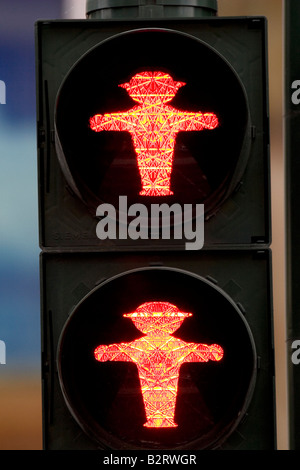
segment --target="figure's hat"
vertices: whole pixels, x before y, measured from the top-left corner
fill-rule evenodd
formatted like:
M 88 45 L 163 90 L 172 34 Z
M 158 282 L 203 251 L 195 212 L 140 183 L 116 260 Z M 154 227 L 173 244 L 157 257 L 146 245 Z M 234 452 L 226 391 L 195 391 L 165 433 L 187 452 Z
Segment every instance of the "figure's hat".
M 160 301 L 155 301 L 149 302 L 144 303 L 137 308 L 134 312 L 128 313 L 122 316 L 132 318 L 141 317 L 178 317 L 182 319 L 186 317 L 192 316 L 192 313 L 182 312 L 174 305 L 168 302 Z
M 153 96 L 157 97 L 159 96 L 162 102 L 170 101 L 175 95 L 180 87 L 184 86 L 185 82 L 176 81 L 167 73 L 159 71 L 147 71 L 138 73 L 133 76 L 128 83 L 125 83 L 118 85 L 122 88 L 126 89 L 131 98 L 139 102 L 144 101 L 146 96 Z

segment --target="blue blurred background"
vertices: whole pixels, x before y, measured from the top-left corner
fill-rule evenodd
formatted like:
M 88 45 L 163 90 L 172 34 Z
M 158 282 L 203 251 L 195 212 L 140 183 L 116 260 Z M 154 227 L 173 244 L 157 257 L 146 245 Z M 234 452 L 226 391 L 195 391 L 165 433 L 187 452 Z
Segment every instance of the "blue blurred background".
M 35 39 L 34 34 L 34 24 L 37 19 L 84 18 L 84 2 L 56 0 L 0 0 L 0 80 L 4 82 L 6 87 L 5 100 L 1 94 L 0 105 L 0 339 L 6 343 L 6 364 L 0 364 L 0 449 L 38 449 L 42 447 L 41 424 L 40 360 L 40 311 L 38 217 L 36 129 Z
M 0 104 L 0 228 L 1 232 L 0 259 L 0 337 L 6 344 L 7 368 L 1 368 L 1 376 L 6 372 L 21 368 L 24 372 L 28 367 L 34 369 L 38 366 L 39 334 L 38 231 L 37 212 L 37 184 L 35 132 L 35 64 L 34 21 L 40 17 L 48 18 L 61 16 L 61 0 L 31 0 L 27 2 L 20 0 L 0 0 L 0 79 L 4 81 L 6 86 L 6 104 Z
M 39 275 L 38 210 L 37 177 L 35 74 L 34 22 L 39 19 L 85 18 L 85 0 L 0 0 L 0 79 L 6 84 L 6 104 L 0 95 L 0 339 L 6 344 L 6 364 L 0 364 L 0 450 L 42 449 L 42 419 L 40 361 L 40 308 Z M 287 448 L 286 368 L 284 274 L 284 181 L 282 139 L 282 0 L 218 0 L 219 16 L 267 15 L 269 23 L 271 142 L 273 229 L 273 263 L 276 379 L 277 397 L 278 444 L 281 449 Z

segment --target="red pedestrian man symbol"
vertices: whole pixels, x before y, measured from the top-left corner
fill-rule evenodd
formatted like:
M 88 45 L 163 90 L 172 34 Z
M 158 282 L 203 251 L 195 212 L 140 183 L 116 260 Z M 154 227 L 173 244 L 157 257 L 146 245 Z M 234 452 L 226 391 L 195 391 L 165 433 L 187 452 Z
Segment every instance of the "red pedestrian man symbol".
M 137 163 L 141 179 L 142 187 L 139 195 L 146 196 L 166 196 L 174 194 L 170 188 L 170 184 L 176 135 L 181 131 L 200 131 L 205 129 L 212 130 L 218 126 L 218 120 L 216 115 L 210 112 L 190 112 L 178 110 L 167 104 L 175 95 L 180 87 L 184 86 L 185 82 L 175 81 L 169 74 L 159 71 L 146 71 L 134 75 L 129 82 L 119 85 L 126 90 L 132 99 L 139 104 L 124 112 L 109 113 L 104 115 L 98 114 L 90 118 L 90 128 L 96 132 L 105 131 L 128 131 L 131 135 L 137 159 Z
M 176 399 L 178 387 L 179 371 L 182 364 L 192 362 L 220 361 L 223 356 L 223 348 L 217 344 L 209 345 L 186 342 L 177 338 L 171 334 L 181 326 L 183 320 L 193 314 L 182 312 L 175 306 L 167 302 L 152 301 L 144 303 L 133 312 L 123 315 L 129 317 L 140 331 L 144 333 L 142 337 L 131 342 L 97 346 L 94 352 L 96 360 L 102 362 L 111 361 L 132 362 L 136 364 L 138 371 L 142 396 L 147 420 L 144 426 L 153 428 L 170 427 L 176 427 L 177 425 L 174 420 Z

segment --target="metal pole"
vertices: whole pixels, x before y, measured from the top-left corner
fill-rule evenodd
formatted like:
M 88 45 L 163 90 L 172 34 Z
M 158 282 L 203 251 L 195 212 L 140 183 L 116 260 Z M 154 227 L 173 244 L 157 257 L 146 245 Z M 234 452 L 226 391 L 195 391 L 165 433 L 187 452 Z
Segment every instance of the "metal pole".
M 89 19 L 99 19 L 154 18 L 189 18 L 201 17 L 216 16 L 217 12 L 217 0 L 86 0 L 86 17 Z
M 287 284 L 287 327 L 288 367 L 290 449 L 295 450 L 300 450 L 300 219 L 299 215 L 300 209 L 300 56 L 299 52 L 300 36 L 300 0 L 285 0 L 284 8 L 285 20 L 285 116 L 284 120 L 285 130 L 286 198 L 286 248 L 287 262 L 286 266 Z

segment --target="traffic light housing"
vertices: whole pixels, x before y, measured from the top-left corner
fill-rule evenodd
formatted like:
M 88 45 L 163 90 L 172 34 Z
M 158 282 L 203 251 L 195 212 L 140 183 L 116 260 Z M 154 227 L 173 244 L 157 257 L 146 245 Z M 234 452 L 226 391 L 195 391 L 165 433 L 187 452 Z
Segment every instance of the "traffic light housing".
M 45 448 L 90 449 L 177 449 L 250 449 L 271 448 L 273 444 L 273 379 L 272 330 L 269 313 L 271 309 L 270 286 L 270 260 L 268 251 L 219 251 L 218 256 L 209 251 L 200 250 L 191 256 L 186 252 L 148 253 L 125 256 L 121 253 L 48 253 L 43 256 L 45 283 L 44 300 L 47 306 L 44 310 L 44 360 L 50 367 L 44 371 L 45 427 Z M 133 341 L 142 335 L 124 314 L 131 312 L 146 300 L 153 301 L 158 299 L 166 301 L 194 315 L 185 319 L 180 330 L 173 335 L 187 342 L 222 345 L 225 354 L 220 362 L 186 364 L 182 366 L 178 391 L 178 429 L 144 429 L 145 416 L 138 375 L 134 364 L 129 362 L 114 362 L 100 363 L 94 359 L 94 350 L 98 345 Z M 203 433 L 203 421 L 207 427 Z
M 128 206 L 141 202 L 149 213 L 151 204 L 166 202 L 139 196 L 140 181 L 134 148 L 129 132 L 94 132 L 89 125 L 90 117 L 100 113 L 114 113 L 133 108 L 136 103 L 120 85 L 129 81 L 137 71 L 158 70 L 167 71 L 174 80 L 186 83 L 177 92 L 172 103 L 176 109 L 188 111 L 215 112 L 221 124 L 214 130 L 177 132 L 171 181 L 174 194 L 172 198 L 165 197 L 168 204 L 203 204 L 206 218 L 204 241 L 206 247 L 270 244 L 270 218 L 268 189 L 269 163 L 267 158 L 269 147 L 267 82 L 264 18 L 238 19 L 213 18 L 192 20 L 122 20 L 59 21 L 37 24 L 39 75 L 39 101 L 38 112 L 39 146 L 42 161 L 40 229 L 42 246 L 66 248 L 92 247 L 98 250 L 135 248 L 137 242 L 119 237 L 99 242 L 96 232 L 96 209 L 101 203 L 114 205 L 122 220 L 123 211 L 119 207 L 119 196 L 126 196 Z M 143 242 L 141 238 L 141 246 L 183 248 L 183 243 L 177 240 Z
M 275 447 L 270 232 L 268 109 L 265 18 L 246 18 L 39 21 L 36 27 L 37 49 L 39 183 L 42 308 L 44 408 L 44 440 L 46 449 L 271 449 Z M 191 314 L 174 333 L 149 339 L 147 346 L 155 344 L 158 359 L 149 361 L 148 374 L 156 372 L 157 388 L 145 390 L 140 369 L 142 361 L 128 352 L 141 336 L 141 330 L 125 315 L 147 304 L 163 324 L 162 304 Z M 171 387 L 176 400 L 170 427 L 166 426 L 169 402 L 162 384 L 185 356 L 175 352 L 179 339 L 182 345 L 202 345 L 201 364 L 197 364 L 195 353 L 189 350 L 187 362 L 180 367 L 178 382 Z M 120 361 L 107 356 L 105 361 L 95 358 L 95 350 L 101 344 L 119 351 L 122 344 Z M 222 348 L 222 357 L 205 356 L 204 349 L 215 344 Z M 165 238 L 159 212 L 153 217 L 153 207 L 157 205 L 168 218 Z M 153 427 L 145 426 L 148 405 L 153 408 Z M 166 378 L 155 368 L 164 365 Z M 166 360 L 165 341 L 170 345 Z

